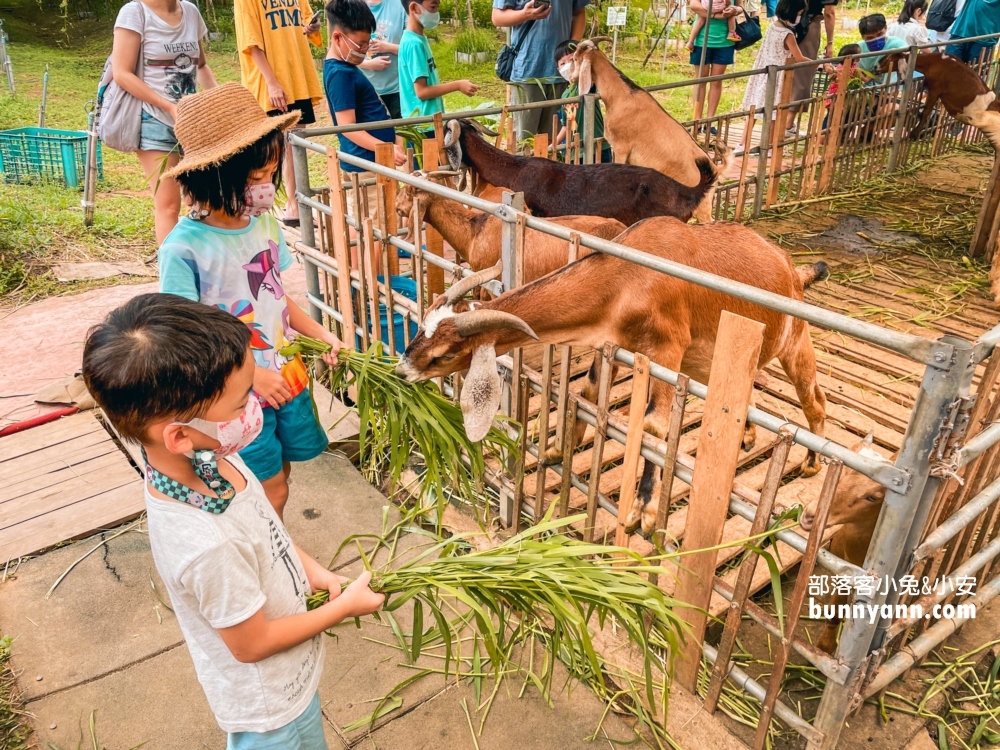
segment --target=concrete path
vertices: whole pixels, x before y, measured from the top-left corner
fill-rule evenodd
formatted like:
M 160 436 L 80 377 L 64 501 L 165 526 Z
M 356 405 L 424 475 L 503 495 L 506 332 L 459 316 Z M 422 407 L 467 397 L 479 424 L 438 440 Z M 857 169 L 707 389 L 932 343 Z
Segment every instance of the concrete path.
M 147 748 L 223 748 L 225 741 L 210 712 L 176 622 L 164 599 L 145 534 L 140 529 L 115 538 L 82 561 L 47 600 L 45 593 L 64 570 L 101 540 L 95 536 L 25 562 L 0 588 L 0 633 L 15 636 L 12 661 L 27 694 L 40 748 L 52 742 L 64 750 L 78 745 L 82 731 L 89 747 L 88 720 L 95 710 L 100 746 L 120 750 L 145 742 Z M 338 629 L 338 638 L 327 641 L 327 656 L 320 691 L 330 748 L 362 747 L 367 749 L 474 748 L 461 700 L 466 699 L 478 729 L 473 686 L 431 675 L 402 692 L 403 706 L 378 722 L 370 735 L 364 727 L 348 732 L 343 727 L 373 711 L 374 702 L 413 672 L 398 651 L 376 642 L 393 640 L 388 628 L 368 620 L 359 631 L 351 624 Z M 381 529 L 384 497 L 364 481 L 352 464 L 331 454 L 295 467 L 285 522 L 296 542 L 322 562 L 329 562 L 341 541 L 350 534 Z M 478 742 L 480 748 L 558 748 L 566 750 L 617 746 L 586 741 L 599 725 L 604 708 L 591 692 L 578 684 L 568 695 L 564 690 L 549 709 L 533 686 L 519 699 L 520 679 L 502 686 Z M 608 738 L 626 740 L 633 734 L 626 721 L 609 715 L 603 725 Z M 565 670 L 558 669 L 554 685 L 566 683 Z M 347 559 L 342 567 L 351 572 L 359 563 Z

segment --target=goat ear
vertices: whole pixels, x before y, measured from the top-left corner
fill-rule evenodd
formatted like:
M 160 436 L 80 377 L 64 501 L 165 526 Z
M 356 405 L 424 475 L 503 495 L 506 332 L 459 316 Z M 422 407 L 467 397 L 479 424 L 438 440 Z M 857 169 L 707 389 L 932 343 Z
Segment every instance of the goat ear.
M 582 56 L 579 62 L 578 85 L 578 91 L 582 94 L 590 93 L 592 84 L 591 65 L 590 59 L 586 56 Z
M 460 141 L 456 136 L 450 143 L 446 134 L 444 141 L 444 151 L 447 157 L 449 166 L 452 171 L 458 171 L 462 169 L 462 150 Z
M 467 182 L 467 170 L 463 169 L 459 169 L 459 175 L 456 179 L 456 189 L 461 192 L 464 192 Z
M 501 391 L 501 380 L 497 369 L 495 348 L 492 343 L 480 345 L 474 352 L 470 367 L 461 392 L 460 401 L 466 433 L 471 441 L 478 442 L 485 438 L 491 428 L 494 417 L 500 405 Z

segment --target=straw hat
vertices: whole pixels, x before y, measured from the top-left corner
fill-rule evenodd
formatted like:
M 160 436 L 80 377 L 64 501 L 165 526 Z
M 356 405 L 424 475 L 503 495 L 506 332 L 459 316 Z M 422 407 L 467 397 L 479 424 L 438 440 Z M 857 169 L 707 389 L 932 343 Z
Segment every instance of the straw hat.
M 238 83 L 228 83 L 182 98 L 177 105 L 175 134 L 183 150 L 183 157 L 176 166 L 164 174 L 164 178 L 172 178 L 184 173 L 218 164 L 254 143 L 275 129 L 287 130 L 298 121 L 301 112 L 293 111 L 277 116 L 269 117 L 248 89 Z

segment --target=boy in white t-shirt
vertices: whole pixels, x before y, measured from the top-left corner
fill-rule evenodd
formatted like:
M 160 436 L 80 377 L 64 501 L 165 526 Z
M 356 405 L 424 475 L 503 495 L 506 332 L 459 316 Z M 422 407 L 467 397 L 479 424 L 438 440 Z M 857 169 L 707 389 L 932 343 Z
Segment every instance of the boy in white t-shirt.
M 194 662 L 196 673 L 221 728 L 228 733 L 228 750 L 281 747 L 285 750 L 326 750 L 317 689 L 323 665 L 323 632 L 341 621 L 376 611 L 385 599 L 368 588 L 370 574 L 363 574 L 341 592 L 341 579 L 299 549 L 290 538 L 256 478 L 235 453 L 255 438 L 262 425 L 261 408 L 251 389 L 255 365 L 247 326 L 225 311 L 168 294 L 144 294 L 119 307 L 89 333 L 82 360 L 86 386 L 124 439 L 140 443 L 145 457 L 147 525 L 153 556 Z M 317 590 L 330 590 L 330 602 L 307 612 L 306 597 Z

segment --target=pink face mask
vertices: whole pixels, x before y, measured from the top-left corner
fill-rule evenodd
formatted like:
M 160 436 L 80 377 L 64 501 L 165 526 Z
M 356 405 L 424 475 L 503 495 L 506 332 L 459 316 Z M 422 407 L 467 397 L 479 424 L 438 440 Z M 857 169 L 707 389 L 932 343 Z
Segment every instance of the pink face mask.
M 271 182 L 248 185 L 245 194 L 245 200 L 246 206 L 244 210 L 244 215 L 249 216 L 259 216 L 270 211 L 274 204 L 276 197 L 276 186 Z
M 225 457 L 237 452 L 248 446 L 260 434 L 263 424 L 263 418 L 262 409 L 258 400 L 255 395 L 251 395 L 243 412 L 237 419 L 224 422 L 213 422 L 198 418 L 193 419 L 187 422 L 179 422 L 175 424 L 191 427 L 220 442 L 220 447 L 212 449 L 216 459 Z M 193 457 L 192 451 L 188 456 Z

